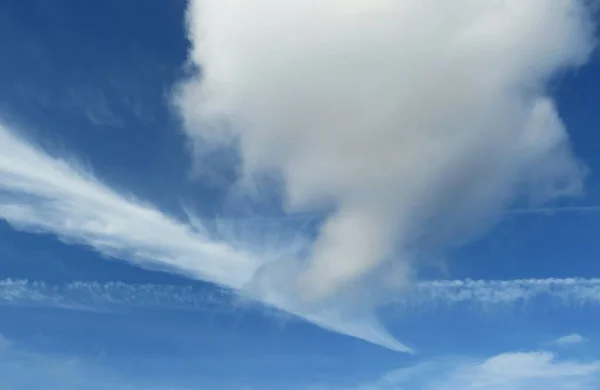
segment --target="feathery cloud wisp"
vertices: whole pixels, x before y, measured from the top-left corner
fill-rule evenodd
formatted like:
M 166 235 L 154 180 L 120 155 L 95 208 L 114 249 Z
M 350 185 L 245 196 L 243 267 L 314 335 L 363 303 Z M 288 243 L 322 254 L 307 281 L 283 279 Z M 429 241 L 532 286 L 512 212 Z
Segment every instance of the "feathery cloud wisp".
M 52 233 L 64 240 L 88 245 L 100 253 L 122 259 L 143 267 L 159 267 L 236 290 L 241 292 L 260 268 L 280 254 L 279 250 L 252 253 L 237 249 L 234 243 L 216 240 L 210 237 L 197 222 L 194 227 L 176 220 L 154 208 L 131 197 L 125 197 L 105 185 L 71 161 L 53 157 L 19 138 L 4 125 L 0 123 L 0 217 L 16 228 L 27 231 Z M 361 339 L 396 350 L 409 350 L 390 335 L 374 318 L 357 316 L 347 310 L 341 311 L 339 307 L 327 305 L 316 308 L 299 306 L 268 286 L 262 286 L 260 296 L 255 297 L 264 303 L 288 312 L 327 329 Z
M 423 245 L 444 247 L 461 243 L 483 233 L 516 198 L 527 197 L 540 201 L 580 192 L 585 170 L 571 152 L 568 136 L 551 98 L 545 93 L 546 84 L 557 71 L 585 64 L 594 44 L 592 23 L 584 0 L 470 1 L 412 0 L 408 1 L 270 0 L 191 0 L 188 11 L 190 50 L 189 60 L 201 70 L 182 84 L 176 96 L 187 130 L 200 155 L 215 148 L 235 146 L 240 152 L 245 180 L 267 172 L 283 177 L 290 211 L 303 211 L 333 206 L 336 211 L 326 220 L 298 284 L 298 293 L 305 298 L 326 298 L 380 269 L 388 260 L 409 264 L 414 260 L 410 253 Z M 401 284 L 410 272 L 399 275 Z

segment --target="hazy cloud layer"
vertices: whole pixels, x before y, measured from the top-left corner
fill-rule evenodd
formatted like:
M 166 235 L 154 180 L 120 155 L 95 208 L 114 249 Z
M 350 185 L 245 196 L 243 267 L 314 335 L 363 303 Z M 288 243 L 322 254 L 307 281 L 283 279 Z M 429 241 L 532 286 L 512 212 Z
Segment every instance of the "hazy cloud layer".
M 545 86 L 557 72 L 585 64 L 593 46 L 593 28 L 584 0 L 443 1 L 439 0 L 388 1 L 292 0 L 191 0 L 188 11 L 190 62 L 199 68 L 198 74 L 183 82 L 175 95 L 188 133 L 201 157 L 218 148 L 234 146 L 240 152 L 244 184 L 265 173 L 282 176 L 286 191 L 286 205 L 290 211 L 335 210 L 325 222 L 306 265 L 293 274 L 303 298 L 324 298 L 369 276 L 390 260 L 406 265 L 397 268 L 396 283 L 401 284 L 410 276 L 410 264 L 421 247 L 458 245 L 483 233 L 516 198 L 539 202 L 580 193 L 586 171 L 572 154 L 567 133 Z

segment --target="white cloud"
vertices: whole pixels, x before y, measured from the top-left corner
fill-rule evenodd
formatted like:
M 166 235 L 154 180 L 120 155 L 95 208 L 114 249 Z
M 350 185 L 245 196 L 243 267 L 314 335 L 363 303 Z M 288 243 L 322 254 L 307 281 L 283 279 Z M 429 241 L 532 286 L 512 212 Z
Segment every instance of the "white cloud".
M 600 361 L 564 360 L 554 353 L 546 351 L 536 351 L 532 352 L 515 352 L 505 353 L 480 361 L 472 359 L 439 360 L 425 363 L 412 367 L 402 369 L 389 373 L 380 380 L 355 388 L 359 390 L 493 390 L 594 390 L 600 386 Z
M 240 286 L 258 266 L 256 260 L 243 253 L 238 253 L 225 244 L 214 242 L 193 231 L 190 227 L 131 197 L 122 196 L 104 185 L 71 161 L 51 157 L 18 138 L 0 123 L 0 217 L 20 229 L 56 233 L 66 240 L 71 240 L 90 245 L 102 253 L 121 257 L 126 256 L 131 262 L 152 263 L 227 286 Z
M 130 284 L 119 282 L 74 282 L 63 285 L 52 285 L 42 282 L 22 280 L 5 279 L 0 281 L 0 305 L 14 306 L 51 307 L 57 308 L 98 310 L 115 307 L 144 308 L 159 308 L 177 310 L 189 310 L 230 311 L 244 308 L 244 302 L 235 290 L 223 289 L 216 287 L 197 289 L 191 286 L 164 285 L 158 284 Z M 388 305 L 398 308 L 422 309 L 466 303 L 476 307 L 487 307 L 524 303 L 544 297 L 557 306 L 600 305 L 600 279 L 534 279 L 530 280 L 494 281 L 444 281 L 422 282 L 404 294 L 396 297 L 390 297 Z M 576 333 L 556 339 L 553 344 L 562 345 L 575 344 L 587 341 L 582 335 Z
M 567 346 L 584 343 L 588 340 L 581 335 L 576 333 L 568 335 L 559 338 L 553 343 L 559 346 Z
M 192 46 L 188 59 L 202 70 L 181 85 L 176 96 L 189 136 L 195 141 L 199 154 L 220 146 L 237 146 L 243 162 L 244 180 L 266 172 L 280 174 L 285 181 L 289 210 L 302 211 L 333 206 L 336 211 L 324 224 L 309 262 L 299 281 L 304 298 L 323 298 L 369 275 L 391 259 L 408 264 L 414 260 L 410 253 L 423 245 L 457 245 L 484 232 L 511 202 L 523 196 L 539 201 L 580 193 L 585 170 L 571 152 L 568 136 L 551 98 L 545 93 L 546 84 L 557 71 L 585 64 L 593 46 L 593 31 L 584 0 L 441 1 L 437 0 L 388 1 L 294 0 L 191 0 L 188 11 L 189 36 Z M 400 283 L 411 273 L 399 274 Z
M 168 310 L 229 312 L 258 308 L 239 298 L 237 290 L 221 289 L 215 287 L 198 289 L 191 286 L 148 284 L 129 284 L 118 282 L 99 283 L 95 282 L 75 282 L 63 285 L 50 285 L 43 282 L 5 279 L 0 281 L 0 306 L 46 307 L 71 310 L 109 311 L 116 309 L 164 309 Z M 409 312 L 450 307 L 457 304 L 467 304 L 475 310 L 512 307 L 544 298 L 544 307 L 550 304 L 559 309 L 577 307 L 583 305 L 600 305 L 600 279 L 534 279 L 530 280 L 496 281 L 439 281 L 421 282 L 401 296 L 391 297 L 387 303 L 389 309 L 397 310 L 400 315 L 405 315 Z M 266 302 L 332 331 L 352 335 L 389 348 L 409 351 L 406 347 L 394 340 L 368 312 L 364 315 L 348 309 L 343 302 L 325 308 L 300 311 L 297 306 L 287 307 L 287 302 L 277 295 L 275 290 L 270 290 Z M 554 341 L 552 345 L 565 346 L 588 341 L 579 334 L 572 334 Z
M 0 217 L 16 228 L 27 231 L 52 233 L 67 241 L 88 245 L 100 253 L 122 259 L 143 267 L 158 267 L 240 291 L 247 291 L 246 287 L 259 269 L 282 254 L 281 248 L 268 247 L 251 252 L 252 243 L 231 242 L 217 239 L 196 221 L 193 228 L 132 197 L 120 194 L 105 185 L 72 161 L 51 156 L 18 137 L 0 122 Z M 300 306 L 269 286 L 262 284 L 259 297 L 264 303 L 291 313 L 327 329 L 371 342 L 389 348 L 408 351 L 406 347 L 398 342 L 371 316 L 356 313 L 353 308 L 326 304 L 315 307 Z
M 575 304 L 600 304 L 600 279 L 564 278 L 565 279 L 550 278 L 548 279 L 493 280 L 446 280 L 423 282 L 416 285 L 405 293 L 388 298 L 388 304 L 400 307 L 429 307 L 437 305 L 450 305 L 464 303 L 480 306 L 526 303 L 535 299 L 551 298 L 554 302 L 570 305 Z
M 242 303 L 234 291 L 212 287 L 199 290 L 189 286 L 164 285 L 152 284 L 129 284 L 118 282 L 99 283 L 95 282 L 74 282 L 62 285 L 53 285 L 41 282 L 22 280 L 5 279 L 0 281 L 0 306 L 46 307 L 79 310 L 108 310 L 121 307 L 133 309 L 140 308 L 156 308 L 172 310 L 203 311 L 232 311 L 241 307 Z

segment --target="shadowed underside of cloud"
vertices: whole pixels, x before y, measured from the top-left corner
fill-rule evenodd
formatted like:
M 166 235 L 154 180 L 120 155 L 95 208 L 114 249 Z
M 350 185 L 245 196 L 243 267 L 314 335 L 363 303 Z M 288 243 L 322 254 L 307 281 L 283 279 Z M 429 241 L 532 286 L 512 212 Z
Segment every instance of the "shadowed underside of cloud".
M 193 225 L 180 222 L 149 205 L 118 193 L 102 183 L 72 161 L 53 157 L 17 136 L 4 125 L 0 124 L 0 218 L 19 230 L 51 233 L 66 241 L 88 245 L 100 253 L 127 261 L 143 267 L 160 267 L 189 277 L 206 281 L 240 292 L 252 293 L 246 287 L 260 268 L 281 254 L 281 248 L 268 248 L 259 252 L 248 251 L 240 248 L 242 243 L 220 240 L 196 221 Z M 368 313 L 357 313 L 350 307 L 339 307 L 335 305 L 300 306 L 280 292 L 263 285 L 257 298 L 266 304 L 288 312 L 327 329 L 396 350 L 410 351 L 398 342 Z
M 188 133 L 202 159 L 218 148 L 236 148 L 241 158 L 242 184 L 264 174 L 280 176 L 285 184 L 287 208 L 296 212 L 327 208 L 336 210 L 323 225 L 306 265 L 287 285 L 297 284 L 297 294 L 310 301 L 325 298 L 367 278 L 373 281 L 389 261 L 406 264 L 396 276 L 401 285 L 411 273 L 406 271 L 420 248 L 457 246 L 485 232 L 514 200 L 544 201 L 580 193 L 586 169 L 572 154 L 567 133 L 546 87 L 556 73 L 585 64 L 594 46 L 594 31 L 585 0 L 508 0 L 504 1 L 376 0 L 191 0 L 188 11 L 189 60 L 200 71 L 182 83 L 175 96 Z

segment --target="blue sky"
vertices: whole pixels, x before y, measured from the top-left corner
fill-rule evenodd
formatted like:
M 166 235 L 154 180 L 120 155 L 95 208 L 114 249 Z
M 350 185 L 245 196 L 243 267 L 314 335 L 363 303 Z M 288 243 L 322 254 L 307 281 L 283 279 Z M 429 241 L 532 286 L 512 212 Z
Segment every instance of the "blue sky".
M 595 49 L 595 14 L 576 0 L 533 0 L 514 14 L 516 0 L 498 8 L 457 0 L 452 13 L 435 1 L 396 3 L 377 0 L 372 3 L 324 1 L 307 10 L 302 1 L 119 1 L 32 0 L 2 2 L 0 10 L 0 389 L 128 389 L 187 390 L 205 389 L 444 390 L 597 389 L 600 384 L 600 261 L 600 241 L 600 156 L 597 152 L 600 67 Z

